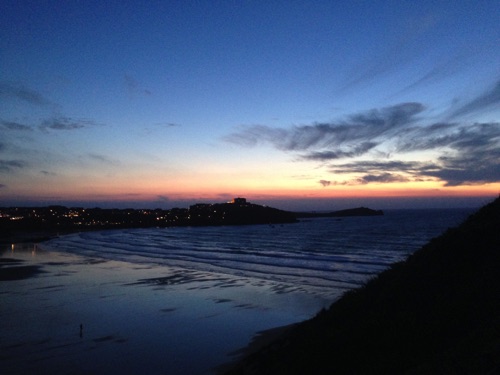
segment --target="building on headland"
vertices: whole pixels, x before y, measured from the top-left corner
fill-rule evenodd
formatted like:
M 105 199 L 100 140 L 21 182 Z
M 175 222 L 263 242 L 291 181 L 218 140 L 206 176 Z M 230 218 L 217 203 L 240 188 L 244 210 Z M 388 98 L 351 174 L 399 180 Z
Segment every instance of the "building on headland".
M 246 198 L 236 197 L 238 198 L 233 198 L 233 199 L 230 203 L 238 205 L 246 205 L 247 203 L 247 202 Z

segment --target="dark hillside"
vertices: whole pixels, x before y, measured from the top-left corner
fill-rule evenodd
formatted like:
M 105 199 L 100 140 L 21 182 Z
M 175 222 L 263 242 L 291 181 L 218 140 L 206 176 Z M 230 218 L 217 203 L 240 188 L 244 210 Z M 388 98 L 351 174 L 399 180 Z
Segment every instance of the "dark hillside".
M 360 374 L 487 374 L 500 373 L 500 197 L 474 214 L 461 225 L 434 239 L 404 262 L 397 263 L 361 288 L 347 293 L 327 310 L 289 330 L 271 344 L 241 361 L 229 374 Z

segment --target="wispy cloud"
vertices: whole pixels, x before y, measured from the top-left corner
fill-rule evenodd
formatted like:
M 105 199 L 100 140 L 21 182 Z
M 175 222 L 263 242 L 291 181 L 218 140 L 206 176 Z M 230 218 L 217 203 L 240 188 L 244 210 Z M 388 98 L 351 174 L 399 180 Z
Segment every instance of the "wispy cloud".
M 297 154 L 300 160 L 320 162 L 334 175 L 348 174 L 358 176 L 346 181 L 338 181 L 322 180 L 318 182 L 324 187 L 339 184 L 354 185 L 374 183 L 387 183 L 417 181 L 441 179 L 448 186 L 464 184 L 481 184 L 500 181 L 500 122 L 470 124 L 457 122 L 445 122 L 429 123 L 423 116 L 426 107 L 419 103 L 403 103 L 395 106 L 372 110 L 348 116 L 346 120 L 285 128 L 274 128 L 262 125 L 246 127 L 226 137 L 226 141 L 245 146 L 253 146 L 263 143 L 268 143 L 280 150 Z M 497 88 L 476 99 L 469 107 L 481 107 L 495 102 Z M 431 161 L 407 161 L 413 152 L 430 151 L 435 155 Z
M 362 174 L 373 173 L 396 172 L 404 171 L 404 172 L 417 175 L 423 172 L 421 171 L 433 170 L 437 168 L 437 166 L 431 162 L 404 161 L 388 160 L 381 161 L 375 160 L 364 160 L 360 161 L 356 161 L 348 163 L 330 165 L 330 171 L 335 174 L 350 173 L 355 173 Z
M 387 173 L 375 174 L 368 174 L 361 177 L 357 180 L 360 184 L 366 184 L 375 182 L 378 183 L 385 183 L 402 182 L 406 182 L 410 181 L 410 179 L 401 175 L 397 174 L 389 173 L 385 172 Z
M 480 111 L 487 110 L 496 106 L 497 109 L 500 108 L 500 80 L 498 80 L 493 87 L 478 96 L 470 101 L 464 104 L 454 111 L 452 113 L 450 117 L 452 119 Z
M 314 160 L 323 161 L 339 159 L 355 157 L 356 156 L 360 156 L 366 153 L 370 150 L 376 147 L 379 143 L 371 142 L 364 142 L 359 145 L 355 145 L 350 147 L 349 151 L 344 151 L 340 150 L 336 151 L 313 151 L 303 156 L 302 158 L 308 160 Z
M 433 37 L 432 33 L 439 21 L 438 17 L 433 14 L 428 14 L 414 19 L 407 20 L 398 31 L 393 33 L 394 37 L 393 40 L 387 43 L 377 45 L 372 54 L 365 59 L 362 63 L 352 67 L 352 71 L 346 76 L 348 77 L 341 87 L 342 91 L 358 88 L 362 85 L 371 83 L 375 80 L 395 71 L 408 64 L 418 57 L 419 49 L 423 47 L 426 43 L 426 38 Z
M 17 169 L 20 169 L 26 167 L 26 163 L 24 161 L 18 160 L 0 160 L 0 172 L 5 173 L 10 173 Z
M 96 125 L 92 120 L 84 119 L 75 119 L 68 117 L 58 117 L 44 120 L 38 128 L 43 131 L 54 130 L 75 130 L 84 128 Z
M 45 106 L 53 104 L 47 98 L 37 91 L 24 86 L 24 85 L 17 83 L 7 82 L 3 81 L 5 82 L 0 82 L 0 97 L 6 99 L 15 100 L 19 100 L 29 104 L 41 106 Z
M 447 186 L 455 186 L 465 184 L 484 184 L 490 182 L 496 182 L 500 181 L 500 145 L 495 149 L 489 149 L 477 150 L 471 154 L 464 153 L 464 154 L 459 153 L 449 156 L 446 155 L 439 158 L 441 168 L 437 170 L 427 172 L 427 175 L 435 176 L 445 181 Z
M 172 122 L 162 122 L 154 124 L 157 126 L 168 128 L 174 127 L 178 127 L 181 126 L 180 124 Z
M 388 172 L 399 172 L 412 178 L 407 180 L 416 181 L 432 177 L 445 181 L 445 185 L 452 186 L 467 184 L 482 184 L 500 181 L 500 123 L 480 123 L 469 125 L 445 124 L 442 123 L 415 128 L 398 135 L 396 157 L 412 151 L 431 151 L 438 152 L 439 156 L 433 161 L 426 162 L 378 161 L 357 161 L 350 163 L 332 165 L 332 173 L 367 173 L 368 179 L 364 177 L 359 181 L 363 183 L 376 182 L 404 182 L 403 178 L 393 179 L 373 178 L 373 172 L 379 172 L 374 176 L 383 177 Z
M 476 48 L 467 48 L 459 50 L 459 52 L 443 61 L 437 63 L 428 69 L 426 73 L 422 74 L 421 76 L 398 91 L 390 97 L 397 97 L 403 93 L 407 93 L 416 88 L 433 84 L 452 76 L 470 64 L 471 57 L 481 53 L 481 51 Z
M 90 159 L 97 162 L 107 164 L 117 164 L 118 162 L 112 159 L 107 156 L 101 154 L 95 153 L 90 153 L 86 156 Z
M 5 129 L 7 130 L 16 131 L 32 131 L 33 129 L 30 125 L 23 124 L 16 122 L 10 121 L 0 120 L 0 126 Z
M 247 127 L 240 132 L 231 134 L 225 138 L 226 141 L 247 146 L 252 146 L 261 143 L 270 143 L 278 149 L 286 151 L 311 151 L 303 158 L 314 160 L 334 159 L 345 157 L 359 156 L 371 150 L 378 144 L 379 140 L 384 140 L 402 128 L 415 122 L 418 116 L 425 108 L 421 103 L 404 103 L 380 109 L 375 109 L 350 116 L 347 120 L 328 123 L 316 123 L 312 125 L 297 126 L 287 129 L 270 127 L 262 125 L 258 125 Z
M 44 170 L 40 171 L 41 174 L 45 176 L 54 176 L 58 175 L 56 173 Z

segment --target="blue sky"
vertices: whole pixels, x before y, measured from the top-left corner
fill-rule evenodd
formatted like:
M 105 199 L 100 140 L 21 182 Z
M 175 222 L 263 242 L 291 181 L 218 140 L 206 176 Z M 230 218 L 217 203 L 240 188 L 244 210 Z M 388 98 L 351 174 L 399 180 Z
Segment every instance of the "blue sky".
M 178 206 L 199 200 L 218 201 L 241 195 L 254 201 L 281 206 L 318 208 L 335 201 L 361 202 L 376 198 L 383 202 L 400 199 L 427 198 L 434 205 L 438 198 L 463 199 L 495 196 L 500 189 L 500 13 L 497 1 L 327 1 L 163 1 L 159 2 L 113 1 L 52 2 L 4 1 L 0 7 L 0 205 L 66 203 L 149 206 Z

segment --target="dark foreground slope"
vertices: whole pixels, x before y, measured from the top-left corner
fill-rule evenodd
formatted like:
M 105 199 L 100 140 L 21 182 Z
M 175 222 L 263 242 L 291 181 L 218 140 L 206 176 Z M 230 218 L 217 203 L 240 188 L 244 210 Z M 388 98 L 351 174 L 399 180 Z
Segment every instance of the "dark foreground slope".
M 464 374 L 500 374 L 500 198 L 475 213 L 460 226 L 449 230 L 412 255 L 407 261 L 398 263 L 372 280 L 364 287 L 347 293 L 327 310 L 289 330 L 271 344 L 241 361 L 229 374 L 427 374 L 431 373 Z

